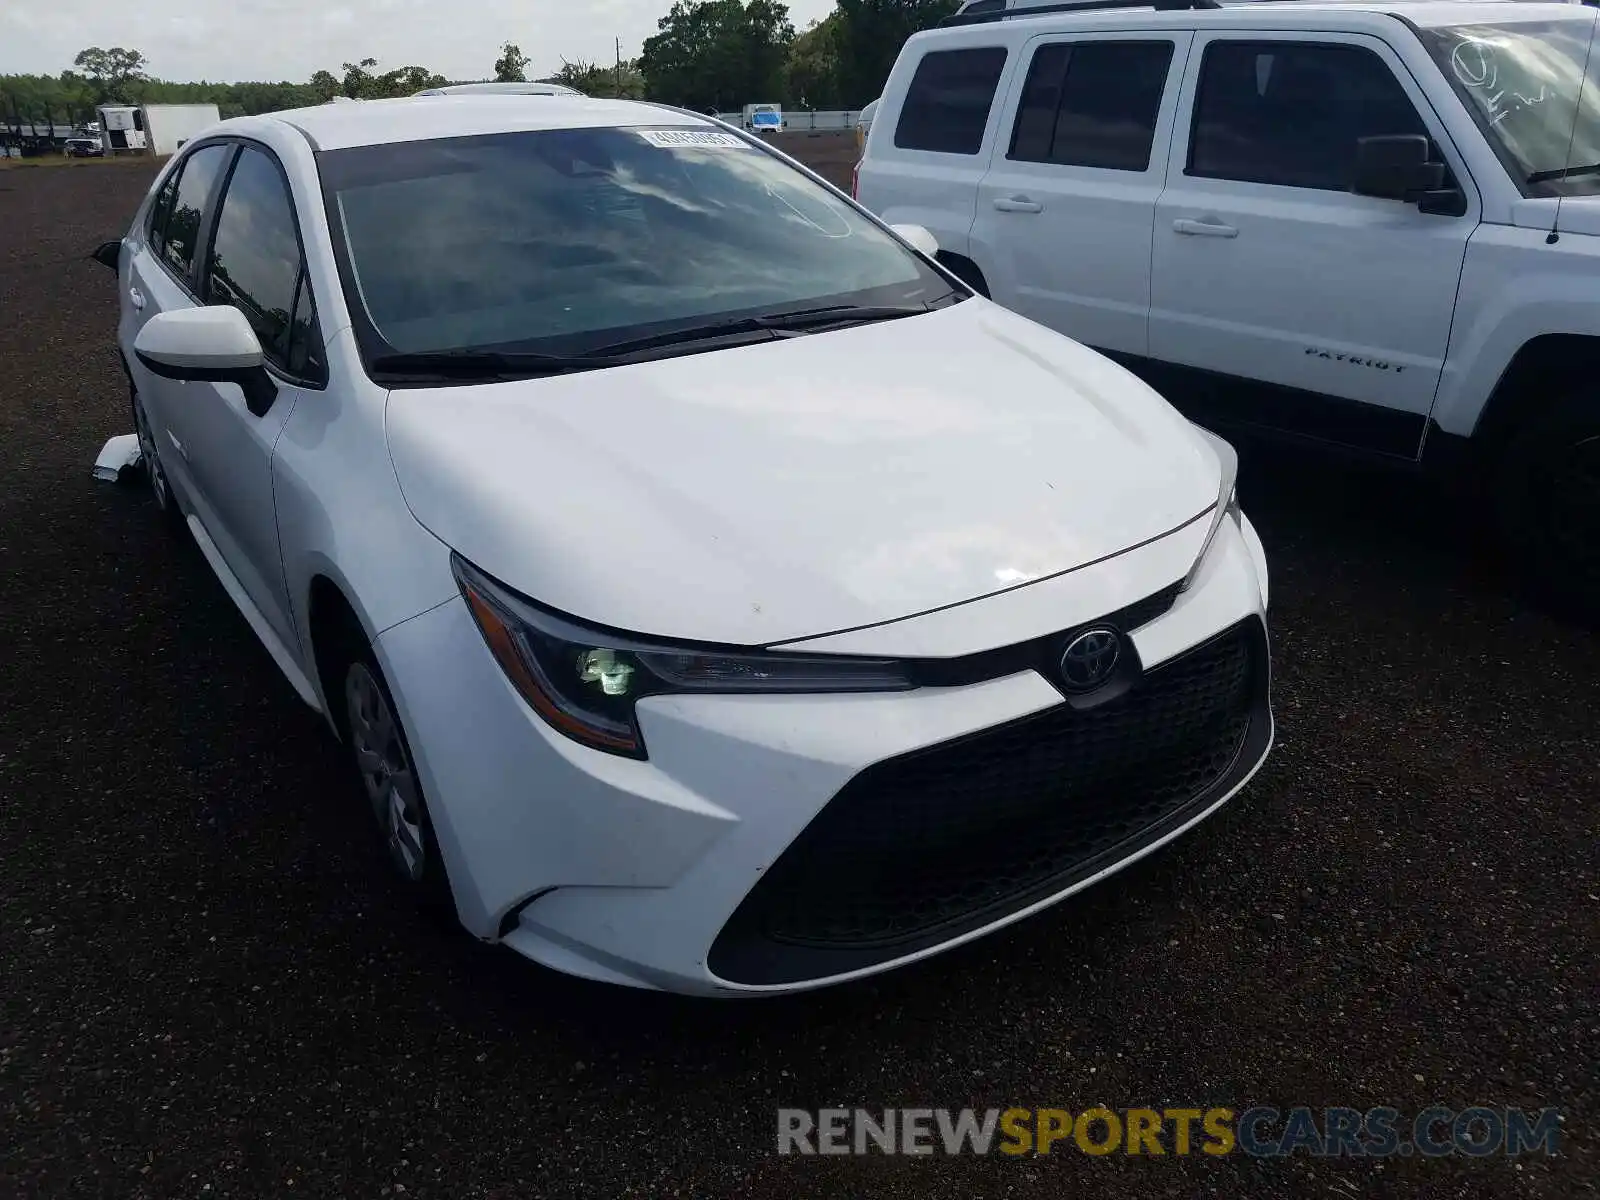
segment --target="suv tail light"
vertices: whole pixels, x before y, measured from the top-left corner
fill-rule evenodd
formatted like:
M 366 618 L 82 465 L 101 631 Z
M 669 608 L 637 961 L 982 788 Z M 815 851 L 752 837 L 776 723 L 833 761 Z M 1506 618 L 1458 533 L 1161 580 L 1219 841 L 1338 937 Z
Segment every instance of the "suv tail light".
M 859 184 L 860 160 L 852 167 L 852 174 L 850 192 L 851 198 L 859 201 Z

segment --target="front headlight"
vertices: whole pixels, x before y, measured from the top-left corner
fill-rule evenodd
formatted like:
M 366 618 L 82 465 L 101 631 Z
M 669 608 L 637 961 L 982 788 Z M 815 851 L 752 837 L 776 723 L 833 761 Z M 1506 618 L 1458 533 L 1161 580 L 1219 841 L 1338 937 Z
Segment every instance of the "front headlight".
M 452 554 L 452 568 L 463 596 L 492 653 L 514 687 L 539 716 L 559 732 L 591 748 L 639 758 L 647 757 L 633 709 L 640 697 L 674 692 L 787 693 L 896 691 L 916 686 L 903 665 L 890 660 L 790 655 L 784 653 L 651 643 L 622 634 L 592 629 L 540 609 Z
M 1238 455 L 1231 444 L 1197 424 L 1195 428 L 1217 452 L 1221 469 L 1217 501 L 1206 537 L 1201 549 L 1180 587 L 1180 591 L 1185 591 L 1192 585 L 1224 521 L 1231 519 L 1237 524 L 1242 513 L 1237 494 Z

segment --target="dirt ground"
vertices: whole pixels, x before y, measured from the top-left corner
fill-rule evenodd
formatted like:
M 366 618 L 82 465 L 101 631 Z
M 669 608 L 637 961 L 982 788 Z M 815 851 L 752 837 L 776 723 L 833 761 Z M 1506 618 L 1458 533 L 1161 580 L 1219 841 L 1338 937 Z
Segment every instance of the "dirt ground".
M 853 168 L 857 160 L 856 139 L 853 131 L 839 132 L 803 132 L 785 133 L 773 136 L 772 143 L 784 152 L 804 163 L 836 186 L 848 191 Z
M 115 283 L 86 253 L 125 228 L 148 174 L 122 167 L 0 172 L 0 1012 L 0 1196 L 518 1199 L 537 1196 L 832 1197 L 1444 1197 L 1596 1196 L 1600 1102 L 1600 845 L 1596 820 L 1600 643 L 1532 607 L 1450 500 L 1412 481 L 1247 450 L 1242 493 L 1272 562 L 1277 748 L 1263 773 L 1225 810 L 1167 850 L 1035 919 L 909 970 L 820 994 L 760 1003 L 689 1003 L 563 979 L 417 919 L 389 878 L 327 736 L 279 675 L 190 542 L 163 529 L 142 489 L 93 483 L 88 470 L 104 439 L 131 427 L 114 345 Z M 795 1158 L 775 1155 L 777 1107 L 867 1106 L 1374 1106 L 1559 1106 L 1565 1114 L 1560 1156 L 1369 1160 L 1053 1155 L 1035 1160 Z M 805 138 L 805 155 L 831 173 L 849 164 L 837 143 Z

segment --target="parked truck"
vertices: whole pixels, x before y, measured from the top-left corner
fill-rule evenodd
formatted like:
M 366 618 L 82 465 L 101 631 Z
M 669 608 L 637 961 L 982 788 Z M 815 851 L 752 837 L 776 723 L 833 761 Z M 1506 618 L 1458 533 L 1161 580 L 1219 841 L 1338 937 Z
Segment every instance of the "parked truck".
M 749 131 L 759 133 L 771 133 L 780 132 L 785 126 L 781 105 L 774 103 L 745 104 L 743 111 L 743 127 Z
M 102 105 L 97 110 L 102 128 L 101 142 L 107 153 L 141 151 L 168 157 L 202 131 L 222 119 L 215 104 L 162 104 L 140 106 L 118 105 Z

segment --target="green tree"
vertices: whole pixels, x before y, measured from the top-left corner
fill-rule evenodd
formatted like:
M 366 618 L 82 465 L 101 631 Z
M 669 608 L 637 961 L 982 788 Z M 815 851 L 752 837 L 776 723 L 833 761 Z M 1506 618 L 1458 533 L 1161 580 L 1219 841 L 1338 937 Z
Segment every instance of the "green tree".
M 859 107 L 878 97 L 905 40 L 914 33 L 933 26 L 959 6 L 958 0 L 837 0 L 837 14 L 841 23 L 838 45 L 840 86 L 843 100 L 850 107 Z
M 810 109 L 833 109 L 845 107 L 840 75 L 839 45 L 842 32 L 842 21 L 836 11 L 820 22 L 814 22 L 793 41 L 790 50 L 787 65 L 787 83 L 784 100 L 790 105 Z
M 619 67 L 591 63 L 581 60 L 570 62 L 563 60 L 562 69 L 545 81 L 570 87 L 592 97 L 600 98 L 643 99 L 645 95 L 644 78 L 636 61 L 624 61 Z
M 394 97 L 411 96 L 422 90 L 446 85 L 449 81 L 442 76 L 423 67 L 413 65 L 386 72 L 374 81 L 374 91 L 378 97 Z
M 675 0 L 669 13 L 658 22 L 658 34 L 646 40 L 638 64 L 649 97 L 695 109 L 726 108 L 778 98 L 783 94 L 789 49 L 795 37 L 787 6 L 776 0 Z
M 133 100 L 136 82 L 146 79 L 147 60 L 139 51 L 118 47 L 109 48 L 90 47 L 78 53 L 74 60 L 74 66 L 81 69 L 95 93 L 96 103 Z
M 340 80 L 331 73 L 325 70 L 319 70 L 313 74 L 308 86 L 314 94 L 317 102 L 325 103 L 332 100 L 335 96 L 340 94 Z
M 378 74 L 371 70 L 378 65 L 376 59 L 366 58 L 356 63 L 342 63 L 343 77 L 337 84 L 338 94 L 354 99 L 377 99 L 409 96 L 428 88 L 443 86 L 450 81 L 421 66 L 406 66 Z M 311 86 L 316 89 L 332 78 L 331 73 L 319 72 L 313 78 Z
M 496 82 L 525 82 L 525 71 L 529 61 L 516 44 L 508 42 L 503 45 L 501 57 L 494 64 Z
M 369 98 L 373 94 L 375 80 L 369 69 L 377 66 L 376 58 L 365 58 L 356 63 L 347 62 L 342 64 L 343 76 L 340 85 L 340 94 L 351 99 Z

